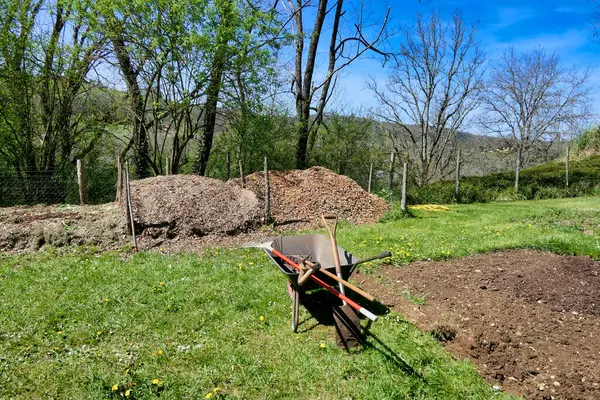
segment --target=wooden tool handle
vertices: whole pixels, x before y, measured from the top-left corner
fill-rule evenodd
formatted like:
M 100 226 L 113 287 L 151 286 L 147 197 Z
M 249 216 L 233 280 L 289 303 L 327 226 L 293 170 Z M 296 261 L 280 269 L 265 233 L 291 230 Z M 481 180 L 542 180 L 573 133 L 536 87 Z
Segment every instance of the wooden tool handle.
M 311 279 L 313 280 L 331 293 L 335 296 L 372 321 L 377 321 L 377 316 L 361 306 L 338 291 L 317 277 L 312 274 Z M 299 265 L 283 254 L 275 249 L 269 250 L 275 255 L 295 269 L 300 269 Z
M 341 265 L 338 252 L 337 245 L 336 235 L 337 223 L 337 216 L 325 215 L 321 215 L 322 221 L 329 234 L 332 246 L 332 249 L 334 260 L 336 272 L 338 275 L 341 274 Z M 329 219 L 335 219 L 334 225 L 332 229 L 327 221 Z
M 321 264 L 317 262 L 313 263 L 308 261 L 303 261 L 305 262 L 297 264 L 302 268 L 299 270 L 299 274 L 298 285 L 300 286 L 304 285 L 304 284 L 310 277 L 312 275 L 321 268 Z M 309 266 L 308 270 L 303 269 L 304 264 L 308 265 Z
M 342 284 L 346 287 L 370 301 L 375 301 L 374 296 L 370 295 L 354 285 L 330 272 L 325 269 L 320 269 L 320 272 L 324 273 L 324 274 Z M 304 262 L 310 266 L 312 263 L 309 261 Z M 300 280 L 299 283 L 300 285 Z

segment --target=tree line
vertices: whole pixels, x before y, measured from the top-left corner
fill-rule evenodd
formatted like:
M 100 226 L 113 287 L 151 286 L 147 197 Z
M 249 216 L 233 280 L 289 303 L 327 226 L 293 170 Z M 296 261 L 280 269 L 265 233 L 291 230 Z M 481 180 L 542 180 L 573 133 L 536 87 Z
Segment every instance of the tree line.
M 370 163 L 383 168 L 390 151 L 411 164 L 416 185 L 422 186 L 451 174 L 461 131 L 469 124 L 504 139 L 515 155 L 516 191 L 520 168 L 526 163 L 531 150 L 576 133 L 591 117 L 589 71 L 564 67 L 556 54 L 541 48 L 524 54 L 510 48 L 491 64 L 477 38 L 477 26 L 466 23 L 458 11 L 449 19 L 436 12 L 416 15 L 412 25 L 395 29 L 393 8 L 369 14 L 365 5 L 336 0 L 150 0 L 40 0 L 0 1 L 0 168 L 13 171 L 25 184 L 35 176 L 58 180 L 80 158 L 107 154 L 106 143 L 112 143 L 121 156 L 132 158 L 136 177 L 143 178 L 171 171 L 218 175 L 227 152 L 245 163 L 247 172 L 260 169 L 262 155 L 269 155 L 277 169 L 302 168 L 318 164 L 350 176 L 364 175 Z M 364 84 L 379 105 L 371 110 L 350 111 L 343 99 L 336 98 L 340 74 L 357 60 L 368 55 L 379 59 L 389 77 L 383 82 L 374 78 Z

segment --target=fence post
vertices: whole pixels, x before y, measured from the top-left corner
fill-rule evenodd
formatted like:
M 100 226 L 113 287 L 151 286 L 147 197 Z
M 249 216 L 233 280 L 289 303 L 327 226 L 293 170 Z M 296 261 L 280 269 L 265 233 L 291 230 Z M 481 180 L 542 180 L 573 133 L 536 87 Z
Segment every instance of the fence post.
M 570 150 L 570 146 L 567 146 L 566 161 L 566 188 L 570 187 L 569 186 L 569 168 Z
M 457 202 L 459 202 L 460 188 L 460 170 L 461 154 L 461 150 L 457 148 L 456 163 L 456 168 L 455 189 L 455 198 Z
M 241 156 L 238 160 L 238 164 L 239 170 L 242 186 L 244 189 L 245 187 L 245 178 L 243 172 Z
M 403 163 L 402 190 L 401 199 L 401 210 L 406 213 L 406 196 L 407 182 L 408 168 L 408 164 L 405 160 Z
M 82 205 L 86 204 L 87 200 L 86 185 L 86 181 L 84 161 L 83 159 L 77 159 L 77 174 L 79 190 L 80 204 Z
M 126 211 L 128 222 L 127 228 L 128 232 L 132 234 L 132 238 L 135 249 L 137 250 L 137 240 L 135 232 L 135 226 L 133 212 L 132 207 L 130 185 L 129 175 L 128 160 L 125 163 L 125 179 L 126 201 Z
M 225 164 L 226 174 L 226 180 L 227 182 L 230 178 L 230 153 L 228 150 L 226 153 L 226 160 Z
M 388 190 L 390 191 L 392 190 L 393 182 L 394 168 L 395 160 L 395 156 L 396 156 L 395 152 L 393 152 L 391 153 L 390 164 L 389 173 L 388 186 Z
M 121 202 L 122 198 L 123 182 L 123 160 L 121 156 L 118 156 L 117 161 L 117 184 L 116 197 L 116 201 Z
M 171 170 L 170 159 L 167 155 L 165 162 L 165 175 L 169 176 L 170 174 L 171 176 Z
M 372 179 L 373 167 L 373 163 L 370 163 L 370 166 L 368 180 L 368 192 L 371 193 L 372 191 Z
M 267 158 L 268 157 L 264 157 L 264 167 L 265 189 L 265 223 L 269 224 L 271 222 L 270 203 L 270 189 L 269 176 Z

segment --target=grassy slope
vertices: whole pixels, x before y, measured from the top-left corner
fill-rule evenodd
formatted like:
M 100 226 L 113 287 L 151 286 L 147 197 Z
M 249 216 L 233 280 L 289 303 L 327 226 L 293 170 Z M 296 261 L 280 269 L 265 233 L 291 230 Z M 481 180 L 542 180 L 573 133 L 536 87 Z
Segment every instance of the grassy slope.
M 514 194 L 514 172 L 495 173 L 479 177 L 475 176 L 468 177 L 461 179 L 461 196 L 460 201 L 464 203 L 483 202 L 498 200 L 531 199 L 557 198 L 596 194 L 600 192 L 600 155 L 595 155 L 582 159 L 570 161 L 569 188 L 565 188 L 565 162 L 553 162 L 522 170 L 520 177 L 520 187 L 518 196 Z M 433 202 L 440 203 L 449 203 L 454 201 L 454 181 L 441 181 L 422 188 L 411 187 L 408 194 L 412 204 L 421 204 Z
M 169 256 L 144 252 L 125 259 L 119 253 L 57 255 L 53 253 L 0 257 L 0 398 L 121 398 L 129 388 L 129 398 L 204 398 L 216 388 L 222 388 L 211 398 L 334 399 L 484 399 L 497 398 L 468 362 L 452 359 L 437 342 L 392 312 L 373 324 L 369 347 L 357 353 L 346 353 L 335 348 L 332 329 L 307 321 L 300 328 L 307 331 L 295 335 L 290 332 L 290 303 L 282 277 L 259 250 L 211 250 L 202 255 Z M 577 199 L 480 205 L 451 206 L 451 212 L 420 212 L 419 217 L 352 229 L 346 225 L 341 227 L 339 241 L 345 248 L 361 257 L 392 248 L 397 265 L 416 259 L 451 257 L 503 248 L 532 247 L 600 257 L 597 239 L 580 231 L 599 225 L 600 200 L 594 197 Z M 301 321 L 309 316 L 302 310 Z M 375 263 L 364 268 L 373 271 Z

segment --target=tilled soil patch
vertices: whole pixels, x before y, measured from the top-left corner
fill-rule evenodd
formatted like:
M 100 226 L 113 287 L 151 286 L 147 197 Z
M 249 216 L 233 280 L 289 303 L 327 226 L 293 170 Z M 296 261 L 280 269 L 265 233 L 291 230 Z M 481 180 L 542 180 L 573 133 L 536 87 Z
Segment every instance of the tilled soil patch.
M 384 200 L 367 192 L 351 178 L 337 174 L 323 167 L 313 167 L 306 170 L 270 171 L 269 176 L 271 196 L 271 214 L 275 221 L 276 225 L 288 228 L 316 228 L 321 226 L 320 218 L 321 214 L 333 214 L 354 224 L 374 223 L 390 209 L 389 204 Z M 265 194 L 264 173 L 255 173 L 246 177 L 246 187 L 253 191 L 259 199 L 264 202 Z M 240 183 L 239 179 L 235 182 Z
M 376 275 L 366 276 L 362 287 L 374 294 L 385 304 L 404 315 L 422 329 L 432 331 L 457 357 L 470 357 L 489 382 L 500 385 L 504 390 L 524 396 L 528 399 L 600 399 L 600 264 L 587 257 L 559 256 L 549 252 L 523 251 L 499 252 L 440 262 L 416 262 L 401 268 L 386 265 Z

